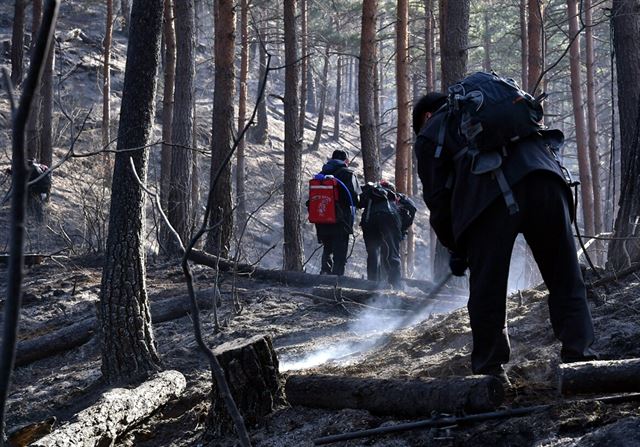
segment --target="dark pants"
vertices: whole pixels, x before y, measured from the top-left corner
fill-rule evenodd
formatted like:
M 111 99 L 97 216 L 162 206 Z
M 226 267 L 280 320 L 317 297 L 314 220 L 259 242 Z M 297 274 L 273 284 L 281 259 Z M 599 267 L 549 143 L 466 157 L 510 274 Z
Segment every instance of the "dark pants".
M 589 349 L 594 340 L 593 324 L 586 300 L 586 290 L 578 263 L 570 220 L 570 201 L 562 181 L 549 174 L 539 172 L 530 174 L 512 188 L 521 211 L 510 216 L 501 197 L 480 214 L 464 234 L 462 240 L 467 252 L 470 270 L 470 295 L 468 306 L 473 338 L 472 369 L 474 373 L 492 374 L 501 372 L 510 355 L 510 346 L 507 332 L 506 305 L 507 282 L 512 249 L 518 233 L 523 234 L 532 252 L 549 292 L 548 306 L 554 335 L 562 342 L 561 358 L 564 362 L 593 358 L 594 353 Z
M 321 265 L 321 274 L 332 274 L 342 276 L 344 273 L 348 250 L 350 233 L 345 232 L 337 232 L 334 234 L 326 234 L 318 235 L 318 240 L 322 243 L 323 247 Z
M 367 222 L 362 225 L 364 239 L 367 252 L 367 279 L 374 281 L 378 281 L 383 279 L 381 269 L 386 272 L 388 281 L 392 286 L 396 287 L 400 285 L 401 272 L 400 269 L 400 250 L 401 234 L 400 221 L 397 215 L 389 213 L 376 213 L 369 216 Z

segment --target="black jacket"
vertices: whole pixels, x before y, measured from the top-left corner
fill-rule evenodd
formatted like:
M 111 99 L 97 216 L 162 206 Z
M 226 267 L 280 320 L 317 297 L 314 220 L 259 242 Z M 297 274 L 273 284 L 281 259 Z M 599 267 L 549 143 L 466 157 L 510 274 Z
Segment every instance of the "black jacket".
M 353 216 L 351 206 L 359 208 L 359 197 L 361 190 L 353 169 L 347 167 L 346 163 L 341 160 L 331 159 L 323 165 L 321 173 L 327 175 L 332 175 L 343 183 L 346 187 L 350 194 L 339 184 L 340 195 L 338 205 L 336 209 L 338 223 L 334 224 L 316 224 L 318 235 L 328 235 L 335 234 L 339 232 L 353 233 L 353 226 L 355 219 L 355 208 Z
M 414 146 L 418 163 L 418 173 L 423 185 L 424 200 L 430 211 L 430 222 L 439 240 L 448 248 L 455 251 L 457 243 L 465 230 L 492 202 L 498 199 L 503 200 L 503 195 L 493 173 L 488 173 L 479 175 L 471 173 L 472 156 L 466 153 L 466 140 L 459 134 L 455 119 L 450 119 L 447 124 L 443 149 L 440 158 L 435 157 L 441 124 L 446 118 L 446 111 L 441 111 L 432 116 L 424 125 L 418 135 Z M 556 158 L 563 141 L 559 134 L 543 132 L 516 143 L 507 148 L 507 155 L 503 157 L 501 168 L 508 182 L 512 187 L 529 173 L 536 171 L 548 171 L 554 173 L 566 185 L 561 167 Z M 571 198 L 570 190 L 566 186 L 566 191 Z

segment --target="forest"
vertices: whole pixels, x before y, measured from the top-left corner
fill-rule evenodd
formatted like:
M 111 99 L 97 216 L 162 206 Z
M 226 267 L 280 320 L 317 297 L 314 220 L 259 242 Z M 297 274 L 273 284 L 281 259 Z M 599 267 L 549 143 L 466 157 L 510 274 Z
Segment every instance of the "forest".
M 0 349 L 0 446 L 409 446 L 640 446 L 640 13 L 640 0 L 0 0 L 0 310 L 2 314 Z M 469 121 L 500 107 L 505 111 L 496 126 L 510 126 L 521 106 L 540 113 L 525 133 L 506 137 L 499 150 L 482 148 L 478 140 L 502 134 L 483 120 L 470 130 Z M 517 98 L 494 106 L 487 86 L 465 91 L 478 71 Z M 517 178 L 515 164 L 529 157 L 546 159 Z M 498 367 L 479 366 L 485 349 Z M 550 194 L 561 203 L 562 217 L 552 213 Z M 330 200 L 328 216 L 316 200 Z M 465 228 L 455 219 L 473 215 Z M 481 171 L 482 160 L 499 162 Z M 477 199 L 495 191 L 486 205 Z

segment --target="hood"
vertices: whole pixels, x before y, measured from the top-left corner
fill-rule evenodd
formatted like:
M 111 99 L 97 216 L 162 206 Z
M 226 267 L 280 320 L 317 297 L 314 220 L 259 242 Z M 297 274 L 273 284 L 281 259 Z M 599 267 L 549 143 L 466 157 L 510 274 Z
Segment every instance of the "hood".
M 341 160 L 334 159 L 330 159 L 323 165 L 322 170 L 322 174 L 328 175 L 332 175 L 339 169 L 347 166 L 345 161 Z

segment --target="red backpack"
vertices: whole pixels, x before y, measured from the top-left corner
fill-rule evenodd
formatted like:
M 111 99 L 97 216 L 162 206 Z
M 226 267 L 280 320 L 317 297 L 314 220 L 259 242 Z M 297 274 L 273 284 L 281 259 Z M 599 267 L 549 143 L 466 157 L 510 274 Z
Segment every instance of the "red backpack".
M 309 217 L 309 222 L 316 224 L 333 224 L 337 223 L 336 207 L 336 203 L 339 199 L 339 182 L 335 177 L 319 174 L 309 181 L 309 203 L 308 207 Z

